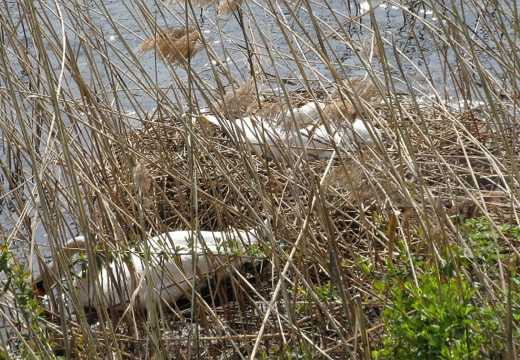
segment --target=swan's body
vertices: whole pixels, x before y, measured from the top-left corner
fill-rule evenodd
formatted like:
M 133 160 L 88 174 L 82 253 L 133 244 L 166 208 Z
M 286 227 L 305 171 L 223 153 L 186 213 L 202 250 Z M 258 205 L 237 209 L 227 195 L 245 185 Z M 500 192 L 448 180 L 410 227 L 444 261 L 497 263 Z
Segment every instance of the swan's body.
M 279 160 L 283 159 L 284 148 L 279 145 L 287 142 L 287 137 L 285 133 L 279 131 L 263 118 L 258 116 L 238 118 L 233 121 L 218 118 L 212 115 L 204 115 L 203 117 L 206 121 L 223 128 L 230 137 L 250 146 L 252 151 L 258 155 L 266 155 L 270 158 L 275 158 Z
M 311 134 L 317 143 L 324 143 L 323 149 L 327 152 L 321 157 L 330 157 L 332 154 L 333 147 L 331 143 L 331 138 L 338 147 L 342 147 L 348 150 L 355 149 L 359 146 L 367 146 L 374 142 L 369 129 L 362 120 L 356 118 L 351 125 L 338 128 L 331 126 L 331 133 L 329 133 L 324 125 L 313 125 L 309 126 L 305 129 L 301 130 L 301 133 Z M 378 129 L 371 127 L 372 134 L 379 135 Z
M 337 126 L 330 124 L 328 132 L 326 126 L 319 124 L 319 112 L 318 107 L 323 108 L 322 103 L 317 105 L 313 102 L 293 111 L 294 118 L 300 128 L 295 131 L 283 130 L 283 126 L 276 126 L 260 116 L 245 117 L 233 120 L 220 119 L 212 115 L 202 115 L 205 120 L 224 129 L 230 137 L 250 145 L 252 152 L 279 160 L 287 158 L 290 154 L 300 156 L 305 152 L 309 158 L 330 158 L 333 154 L 335 149 L 340 148 L 348 150 L 356 149 L 360 146 L 367 146 L 374 142 L 372 136 L 378 136 L 378 130 L 357 118 L 352 124 Z M 284 118 L 287 122 L 291 121 L 289 110 Z
M 291 116 L 299 127 L 296 131 L 284 130 L 284 126 L 273 123 L 259 116 L 248 116 L 233 120 L 221 119 L 209 114 L 201 116 L 208 122 L 223 128 L 230 137 L 249 145 L 254 153 L 276 159 L 281 161 L 291 154 L 299 156 L 305 151 L 310 158 L 328 158 L 332 156 L 335 149 L 340 148 L 350 150 L 369 145 L 379 136 L 378 130 L 369 124 L 357 119 L 350 125 L 336 126 L 331 123 L 328 128 L 319 124 L 319 109 L 323 109 L 324 104 L 312 102 L 290 112 L 289 110 L 281 120 L 291 123 Z
M 322 110 L 325 108 L 325 104 L 318 102 L 310 102 L 296 109 L 293 109 L 291 115 L 291 110 L 286 111 L 285 117 L 289 119 L 293 116 L 297 124 L 301 127 L 308 123 L 315 122 L 319 117 L 319 112 L 318 108 Z
M 238 269 L 252 260 L 244 252 L 244 248 L 257 243 L 259 239 L 256 231 L 236 231 L 216 232 L 202 231 L 197 233 L 192 231 L 176 231 L 159 235 L 149 239 L 137 249 L 111 260 L 107 266 L 102 265 L 95 276 L 77 277 L 73 282 L 75 292 L 83 306 L 97 308 L 101 307 L 123 309 L 129 304 L 134 304 L 141 308 L 150 304 L 173 303 L 183 296 L 191 294 L 192 286 L 198 291 L 209 280 L 214 279 L 220 275 L 229 275 L 234 269 Z M 61 249 L 66 260 L 71 260 L 76 255 L 87 248 L 84 236 L 79 236 L 68 241 Z M 46 289 L 41 276 L 35 280 L 37 289 L 44 293 Z M 53 261 L 48 267 L 51 274 L 56 278 L 57 266 Z M 88 263 L 90 272 L 95 268 L 95 260 Z M 95 295 L 98 288 L 102 294 L 101 300 Z

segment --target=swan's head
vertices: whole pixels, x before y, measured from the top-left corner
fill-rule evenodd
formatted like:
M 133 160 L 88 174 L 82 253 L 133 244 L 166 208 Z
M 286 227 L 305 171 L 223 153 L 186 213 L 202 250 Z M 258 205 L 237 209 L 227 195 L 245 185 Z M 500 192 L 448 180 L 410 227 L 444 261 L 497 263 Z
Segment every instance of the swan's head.
M 83 236 L 79 236 L 68 240 L 64 245 L 60 247 L 60 251 L 66 260 L 70 262 L 75 255 L 85 250 L 86 246 L 85 238 Z M 39 296 L 43 296 L 47 294 L 49 282 L 44 281 L 51 278 L 44 279 L 44 275 L 45 274 L 41 273 L 33 279 L 33 289 L 35 293 Z M 57 263 L 54 261 L 47 266 L 48 270 L 48 274 L 52 274 L 57 273 Z

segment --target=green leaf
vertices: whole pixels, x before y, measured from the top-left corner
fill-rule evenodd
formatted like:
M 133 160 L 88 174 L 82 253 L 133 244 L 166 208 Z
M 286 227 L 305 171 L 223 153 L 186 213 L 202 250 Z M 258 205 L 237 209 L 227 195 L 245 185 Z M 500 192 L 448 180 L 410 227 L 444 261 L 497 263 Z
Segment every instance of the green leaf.
M 375 280 L 374 282 L 374 286 L 377 290 L 382 291 L 386 290 L 385 289 L 385 286 L 382 281 L 378 280 Z

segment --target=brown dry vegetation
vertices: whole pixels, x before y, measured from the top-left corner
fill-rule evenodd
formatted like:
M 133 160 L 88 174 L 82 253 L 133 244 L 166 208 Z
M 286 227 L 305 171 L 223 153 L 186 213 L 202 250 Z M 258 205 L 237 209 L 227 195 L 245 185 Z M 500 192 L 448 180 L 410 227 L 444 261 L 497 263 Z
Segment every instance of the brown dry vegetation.
M 344 154 L 331 163 L 323 160 L 309 163 L 297 168 L 283 167 L 252 156 L 244 164 L 244 155 L 231 140 L 225 138 L 221 129 L 199 122 L 188 124 L 179 118 L 154 119 L 142 130 L 129 133 L 124 146 L 136 150 L 153 181 L 145 227 L 160 232 L 173 229 L 183 229 L 195 221 L 192 204 L 188 201 L 196 190 L 198 215 L 196 220 L 202 230 L 212 230 L 235 226 L 252 227 L 256 217 L 269 215 L 274 218 L 272 235 L 284 248 L 271 248 L 272 256 L 278 256 L 292 249 L 296 251 L 289 260 L 291 265 L 283 279 L 295 290 L 304 284 L 316 289 L 329 282 L 360 292 L 368 305 L 364 306 L 365 325 L 370 343 L 378 343 L 380 330 L 378 297 L 366 291 L 366 284 L 386 273 L 397 230 L 406 234 L 410 248 L 418 256 L 435 258 L 442 243 L 458 243 L 455 228 L 447 226 L 442 214 L 457 214 L 463 217 L 479 215 L 475 194 L 483 200 L 487 215 L 502 223 L 511 217 L 507 194 L 477 145 L 493 142 L 496 134 L 484 126 L 486 114 L 478 110 L 459 113 L 424 107 L 419 115 L 413 105 L 400 104 L 402 119 L 382 105 L 377 108 L 378 122 L 385 127 L 382 150 L 389 158 L 385 161 L 376 153 Z M 239 336 L 222 339 L 204 335 L 201 340 L 212 354 L 222 356 L 227 343 L 232 338 L 235 345 L 249 349 L 261 322 L 267 320 L 262 342 L 268 348 L 276 348 L 291 331 L 278 324 L 274 317 L 267 317 L 258 300 L 269 298 L 273 291 L 272 284 L 280 280 L 275 263 L 265 263 L 249 275 L 255 290 L 253 294 L 241 283 L 233 290 L 239 301 L 241 312 L 235 313 L 219 307 L 220 317 L 232 331 L 241 331 Z M 321 304 L 319 299 L 294 293 L 293 304 L 304 308 L 293 315 L 302 335 L 320 342 L 328 355 L 339 358 L 349 350 L 349 340 L 343 336 L 351 333 L 354 319 L 358 317 L 356 301 L 347 291 L 336 303 Z M 113 188 L 131 188 L 131 184 L 120 180 L 132 178 L 123 174 L 130 172 L 131 163 L 121 161 L 108 178 L 103 176 L 104 185 Z M 113 205 L 122 213 L 138 217 L 135 194 L 115 200 Z M 216 333 L 222 324 L 204 320 L 204 334 Z M 361 260 L 372 262 L 372 273 L 364 274 L 355 264 Z M 168 339 L 168 343 L 182 355 L 184 346 L 180 340 Z M 400 146 L 413 148 L 413 160 L 403 158 Z M 400 135 L 403 127 L 410 136 L 400 144 L 392 140 Z M 422 234 L 428 232 L 432 246 L 423 242 Z M 331 321 L 335 326 L 327 330 L 320 325 Z M 505 149 L 495 146 L 493 152 L 497 157 Z M 189 136 L 198 139 L 190 150 Z M 410 189 L 429 189 L 427 195 Z M 192 164 L 184 155 L 193 152 Z M 195 188 L 190 172 L 196 172 Z M 200 316 L 211 317 L 202 308 Z M 295 103 L 301 94 L 295 93 Z M 388 164 L 393 164 L 394 169 L 387 169 Z M 329 262 L 338 261 L 334 267 Z
M 200 42 L 200 34 L 198 30 L 184 27 L 176 28 L 169 27 L 159 31 L 161 32 L 153 38 L 143 41 L 136 49 L 137 52 L 147 52 L 152 50 L 156 50 L 163 60 L 168 63 L 182 63 L 194 56 L 201 50 L 202 46 Z
M 346 25 L 313 17 L 312 30 L 295 28 L 299 13 L 321 4 L 310 1 L 263 3 L 268 17 L 289 40 L 287 54 L 273 46 L 242 1 L 221 1 L 218 7 L 205 0 L 191 3 L 223 16 L 225 5 L 232 11 L 242 5 L 241 13 L 214 24 L 218 30 L 211 42 L 199 28 L 167 27 L 138 47 L 139 52 L 156 51 L 167 65 L 161 68 L 170 78 L 162 84 L 143 67 L 147 54 L 138 60 L 125 52 L 131 47 L 111 45 L 79 3 L 63 9 L 71 20 L 82 19 L 74 29 L 82 37 L 75 49 L 52 27 L 51 14 L 28 7 L 20 21 L 0 16 L 0 23 L 9 41 L 9 51 L 1 54 L 21 67 L 4 62 L 0 66 L 4 157 L 0 158 L 2 203 L 8 211 L 0 260 L 2 275 L 2 321 L 7 334 L 0 332 L 4 353 L 27 358 L 190 358 L 238 359 L 245 358 L 370 358 L 387 345 L 400 328 L 387 313 L 399 305 L 395 294 L 404 293 L 405 303 L 426 277 L 442 285 L 455 278 L 459 287 L 451 296 L 473 292 L 465 307 L 481 309 L 477 317 L 463 319 L 495 343 L 478 346 L 478 350 L 490 358 L 513 358 L 518 349 L 517 296 L 518 241 L 513 228 L 518 226 L 519 173 L 518 100 L 514 90 L 498 84 L 473 52 L 479 39 L 464 38 L 465 22 L 440 13 L 443 22 L 430 22 L 403 5 L 401 11 L 423 25 L 439 43 L 438 54 L 444 63 L 445 78 L 454 78 L 456 96 L 467 101 L 463 110 L 442 100 L 434 87 L 432 100 L 423 100 L 388 56 L 394 55 L 399 65 L 409 58 L 389 38 L 365 27 L 365 17 L 344 17 L 370 34 L 371 48 L 356 53 L 370 76 L 352 79 L 339 58 L 329 40 L 342 39 L 341 48 L 358 49 Z M 130 308 L 124 315 L 109 310 L 93 317 L 76 300 L 68 264 L 60 266 L 65 281 L 55 285 L 46 303 L 34 298 L 31 280 L 33 270 L 62 255 L 59 247 L 69 236 L 80 232 L 91 240 L 89 271 L 97 271 L 116 257 L 123 259 L 150 236 L 174 230 L 223 230 L 233 228 L 262 230 L 263 243 L 250 254 L 255 261 L 229 279 L 215 277 L 201 293 L 142 313 Z M 342 123 L 358 117 L 375 125 L 382 134 L 373 147 L 358 151 L 337 150 L 334 158 L 310 161 L 304 157 L 277 162 L 252 154 L 245 145 L 197 115 L 203 107 L 228 120 L 257 114 L 275 123 L 285 119 L 286 110 L 317 101 L 326 105 L 316 121 Z M 163 19 L 199 21 L 199 9 L 183 8 L 185 2 L 176 1 L 170 10 L 158 9 Z M 469 219 L 496 225 L 483 249 L 463 225 Z M 157 29 L 158 18 L 147 7 L 130 15 L 146 35 Z M 511 62 L 501 38 L 501 70 L 516 85 L 515 64 Z M 420 296 L 431 309 L 445 309 L 451 297 L 434 302 L 438 291 Z M 455 59 L 472 59 L 480 66 L 478 75 L 463 61 L 452 67 L 445 48 L 456 53 Z M 16 24 L 23 24 L 34 43 L 32 48 L 18 36 Z M 483 12 L 479 21 L 490 35 L 496 22 Z M 236 20 L 244 40 L 226 33 L 226 26 Z M 421 312 L 407 308 L 397 318 L 408 319 Z M 282 6 L 292 27 L 277 15 L 275 5 Z M 286 79 L 279 77 L 276 66 L 292 69 Z M 395 89 L 394 81 L 410 86 L 406 95 Z M 105 21 L 117 30 L 118 26 L 107 13 Z M 42 53 L 63 60 L 57 66 Z M 493 323 L 481 320 L 491 312 Z M 43 231 L 48 236 L 46 242 L 37 237 Z M 197 53 L 204 42 L 207 51 Z M 152 99 L 145 108 L 142 99 Z

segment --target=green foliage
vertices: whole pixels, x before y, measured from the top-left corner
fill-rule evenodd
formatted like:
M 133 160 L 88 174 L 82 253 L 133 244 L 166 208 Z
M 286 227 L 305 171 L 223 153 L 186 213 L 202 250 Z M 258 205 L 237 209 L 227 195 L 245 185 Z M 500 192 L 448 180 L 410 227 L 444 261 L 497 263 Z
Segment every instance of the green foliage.
M 4 292 L 8 291 L 10 288 L 12 293 L 15 297 L 24 315 L 32 319 L 38 319 L 41 314 L 41 308 L 36 300 L 35 301 L 34 291 L 30 283 L 31 274 L 25 270 L 25 263 L 14 264 L 12 263 L 13 259 L 12 253 L 5 244 L 2 248 L 0 256 L 0 271 L 3 272 L 6 278 L 6 283 L 3 288 Z
M 483 325 L 478 307 L 474 306 L 471 301 L 477 289 L 471 289 L 466 281 L 456 278 L 438 279 L 435 273 L 428 273 L 419 277 L 417 287 L 412 281 L 398 282 L 388 288 L 392 302 L 384 311 L 383 318 L 389 335 L 383 342 L 383 349 L 375 354 L 387 358 L 401 359 L 414 357 L 428 359 L 473 358 L 479 354 L 481 346 L 487 341 L 481 330 Z
M 506 318 L 506 297 L 502 294 L 496 293 L 497 298 L 502 299 L 502 305 L 486 300 L 486 292 L 480 291 L 478 279 L 473 279 L 462 275 L 461 269 L 466 269 L 466 274 L 471 274 L 471 260 L 483 265 L 483 270 L 488 274 L 496 271 L 495 261 L 506 256 L 503 246 L 497 245 L 496 239 L 500 236 L 500 232 L 508 236 L 510 241 L 518 241 L 519 237 L 518 227 L 503 224 L 494 229 L 486 218 L 470 219 L 461 225 L 461 229 L 471 244 L 475 259 L 468 258 L 462 249 L 454 244 L 443 251 L 445 259 L 438 267 L 419 261 L 415 262 L 417 282 L 402 267 L 397 272 L 391 265 L 388 276 L 374 286 L 387 301 L 382 318 L 387 330 L 381 348 L 374 352 L 375 358 L 396 359 L 412 358 L 431 359 L 452 359 L 499 358 L 505 347 L 504 319 Z M 520 298 L 517 294 L 519 278 L 511 277 L 512 302 L 517 303 Z M 513 306 L 513 323 L 520 319 L 520 314 Z
M 299 287 L 296 292 L 296 295 L 302 297 L 301 301 L 298 301 L 295 309 L 298 314 L 305 311 L 312 311 L 314 302 L 318 299 L 319 301 L 328 302 L 338 302 L 341 300 L 336 286 L 330 280 L 325 282 L 321 285 L 316 287 L 314 296 L 307 288 L 303 287 Z
M 320 298 L 321 299 L 328 302 L 335 301 L 340 301 L 340 299 L 336 285 L 335 285 L 330 281 L 326 281 L 324 284 L 316 288 L 316 291 Z
M 258 358 L 263 360 L 266 359 L 274 359 L 295 360 L 314 359 L 316 357 L 311 348 L 304 342 L 298 342 L 298 343 L 293 350 L 289 344 L 290 343 L 284 343 L 280 345 L 275 345 L 267 351 L 264 349 L 259 352 Z M 294 351 L 295 348 L 298 351 Z
M 39 353 L 35 349 L 42 349 L 41 354 L 49 352 L 51 354 L 52 339 L 48 338 L 45 333 L 45 326 L 42 326 L 43 314 L 43 310 L 35 295 L 31 280 L 31 274 L 26 269 L 24 263 L 15 263 L 13 254 L 5 244 L 1 247 L 0 262 L 0 270 L 6 278 L 6 282 L 3 288 L 4 293 L 8 291 L 13 295 L 26 322 L 28 332 L 25 336 L 26 340 L 20 343 L 19 351 L 23 358 L 29 358 Z M 37 344 L 41 345 L 39 347 L 35 346 Z
M 472 251 L 476 261 L 488 270 L 492 272 L 496 272 L 496 264 L 498 260 L 502 260 L 509 256 L 511 262 L 516 259 L 513 252 L 508 251 L 500 240 L 506 239 L 507 246 L 513 246 L 517 247 L 520 243 L 520 232 L 519 227 L 508 224 L 499 224 L 495 226 L 485 217 L 478 217 L 480 218 L 468 219 L 460 226 L 460 231 L 464 234 L 468 242 L 471 246 Z

